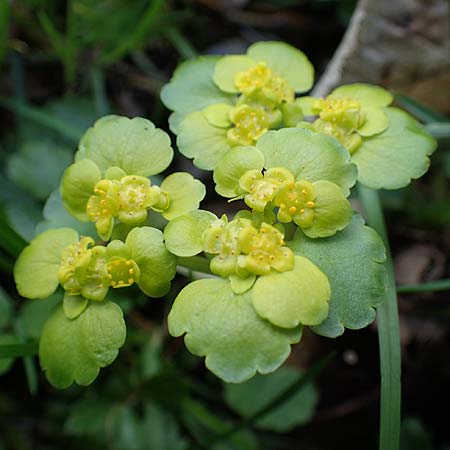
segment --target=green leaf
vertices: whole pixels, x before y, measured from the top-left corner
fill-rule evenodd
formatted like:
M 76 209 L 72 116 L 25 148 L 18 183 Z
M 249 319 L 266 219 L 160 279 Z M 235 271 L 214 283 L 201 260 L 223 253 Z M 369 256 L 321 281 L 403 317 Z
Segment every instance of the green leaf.
M 230 104 L 219 103 L 217 104 L 213 104 L 203 109 L 202 111 L 207 121 L 212 125 L 216 127 L 224 128 L 228 128 L 232 124 L 229 118 L 229 113 L 232 108 Z
M 41 211 L 42 206 L 14 184 L 0 175 L 0 198 L 8 223 L 12 229 L 26 241 L 31 240 L 35 235 L 35 228 L 37 223 L 42 220 Z
M 328 337 L 336 337 L 343 334 L 345 328 L 354 329 L 361 329 L 373 322 L 375 318 L 375 308 L 383 302 L 386 294 L 386 272 L 383 263 L 386 257 L 383 243 L 377 233 L 372 229 L 366 226 L 360 216 L 355 215 L 348 227 L 334 236 L 324 239 L 310 239 L 298 230 L 291 245 L 296 254 L 307 257 L 317 265 L 328 277 L 331 287 L 330 309 L 327 319 L 321 324 L 312 328 L 316 333 Z
M 121 309 L 114 303 L 107 301 L 101 302 L 91 302 L 86 310 L 75 319 L 71 320 L 66 317 L 62 306 L 56 309 L 45 325 L 40 342 L 39 352 L 41 367 L 45 372 L 50 383 L 58 388 L 67 388 L 74 382 L 80 385 L 89 385 L 95 380 L 101 367 L 105 367 L 113 362 L 125 340 L 126 330 Z
M 178 256 L 186 257 L 193 256 L 203 251 L 202 236 L 204 232 L 214 220 L 218 218 L 212 213 L 208 211 L 198 210 L 179 217 L 168 223 L 164 230 L 164 234 L 166 245 L 169 251 Z
M 62 296 L 61 292 L 57 291 L 56 293 L 46 299 L 42 299 L 29 301 L 25 301 L 19 312 L 19 320 L 23 327 L 25 333 L 29 338 L 39 339 L 41 335 L 45 323 L 50 316 L 55 306 L 61 302 Z
M 19 294 L 28 298 L 45 298 L 51 295 L 55 291 L 59 284 L 58 275 L 62 253 L 65 248 L 78 240 L 78 232 L 69 228 L 59 228 L 61 229 L 48 230 L 34 238 L 26 248 L 22 252 L 16 262 L 14 269 L 14 276 Z
M 326 181 L 318 181 L 313 183 L 314 188 L 317 196 L 314 202 L 314 220 L 310 227 L 301 229 L 310 238 L 326 237 L 334 235 L 338 231 L 344 229 L 350 221 L 353 213 L 351 205 L 345 197 L 339 187 L 333 183 Z
M 180 152 L 185 156 L 189 158 L 194 158 L 194 164 L 199 168 L 206 170 L 210 170 L 214 169 L 222 156 L 231 148 L 227 139 L 227 129 L 215 127 L 208 122 L 202 112 L 193 112 L 186 116 L 186 118 L 180 123 L 178 132 L 177 143 Z
M 101 178 L 101 174 L 97 165 L 89 159 L 82 159 L 77 162 L 69 166 L 65 171 L 61 181 L 61 185 L 60 189 L 62 201 L 64 206 L 69 213 L 77 219 L 81 221 L 88 221 L 88 216 L 86 210 L 87 203 L 89 199 L 94 193 L 94 188 L 96 184 Z
M 213 177 L 216 184 L 215 190 L 221 195 L 228 198 L 232 198 L 239 194 L 239 180 L 247 171 L 256 169 L 261 171 L 264 166 L 264 155 L 255 147 L 235 147 L 229 150 L 219 161 L 214 171 Z
M 213 79 L 215 84 L 223 91 L 229 93 L 238 93 L 239 91 L 235 83 L 235 78 L 238 73 L 247 71 L 258 63 L 261 60 L 255 60 L 245 55 L 228 55 L 219 59 L 215 65 Z
M 206 189 L 203 183 L 195 178 L 190 174 L 186 172 L 176 172 L 166 177 L 160 186 L 162 191 L 169 194 L 170 200 L 169 208 L 165 210 L 161 213 L 164 218 L 170 221 L 181 215 L 185 214 L 198 208 L 206 193 Z
M 362 106 L 375 107 L 384 107 L 390 105 L 393 100 L 392 94 L 388 91 L 378 86 L 361 83 L 353 83 L 355 84 L 343 85 L 333 90 L 330 94 L 329 98 L 350 99 L 355 100 L 361 103 Z
M 111 410 L 114 405 L 110 401 L 103 398 L 86 398 L 78 401 L 72 405 L 69 411 L 69 414 L 64 424 L 64 432 L 72 436 L 92 436 L 104 434 L 106 429 L 108 415 L 111 413 Z
M 194 111 L 199 111 L 208 106 L 218 103 L 230 104 L 234 97 L 221 91 L 213 82 L 212 78 L 215 66 L 220 57 L 216 56 L 202 56 L 193 60 L 184 62 L 178 66 L 170 82 L 163 87 L 161 91 L 161 99 L 166 107 L 176 112 L 178 124 L 185 116 Z M 171 130 L 177 134 L 177 126 L 170 125 Z
M 130 249 L 132 258 L 136 263 L 140 270 L 140 278 L 137 284 L 145 294 L 151 297 L 161 297 L 167 293 L 170 289 L 170 282 L 176 274 L 176 259 L 167 249 L 163 242 L 164 238 L 163 233 L 159 230 L 149 227 L 141 227 L 131 230 L 126 239 L 126 243 Z
M 107 441 L 112 443 L 111 449 L 115 450 L 140 450 L 144 448 L 143 441 L 143 429 L 138 416 L 134 410 L 129 406 L 125 404 L 121 404 L 111 412 L 108 418 L 109 425 L 107 429 L 110 433 L 107 437 Z
M 289 128 L 276 131 L 269 131 L 260 138 L 256 146 L 263 153 L 265 160 L 265 168 L 280 167 L 288 168 L 293 173 L 297 180 L 303 179 L 312 182 L 322 180 L 330 181 L 338 185 L 347 197 L 351 187 L 355 184 L 357 173 L 356 167 L 350 161 L 350 156 L 346 149 L 340 145 L 338 141 L 331 137 L 323 134 L 300 128 Z
M 266 63 L 269 68 L 278 75 L 287 80 L 294 91 L 299 93 L 307 91 L 312 87 L 314 80 L 314 69 L 311 63 L 303 52 L 283 42 L 271 41 L 266 42 L 258 42 L 250 46 L 246 53 L 253 59 L 258 62 L 262 61 Z
M 59 189 L 52 192 L 44 206 L 43 213 L 44 220 L 38 223 L 36 227 L 36 235 L 50 229 L 65 227 L 75 229 L 80 235 L 89 236 L 96 236 L 96 231 L 94 223 L 90 222 L 81 222 L 68 213 L 63 204 Z
M 68 319 L 74 319 L 80 315 L 88 306 L 88 300 L 80 295 L 72 295 L 65 293 L 63 300 L 63 307 L 64 313 Z
M 114 166 L 122 169 L 129 175 L 135 175 L 150 176 L 164 171 L 169 165 L 173 157 L 173 152 L 168 135 L 160 129 L 155 128 L 154 124 L 146 119 L 138 117 L 131 119 L 120 116 L 105 116 L 95 122 L 94 126 L 87 131 L 82 138 L 79 145 L 79 150 L 76 155 L 76 161 L 86 158 L 92 160 L 104 175 L 109 168 Z
M 12 317 L 13 310 L 12 303 L 10 298 L 4 289 L 0 285 L 0 329 L 5 327 L 9 324 Z
M 8 162 L 7 169 L 8 177 L 37 200 L 45 200 L 57 186 L 64 170 L 70 163 L 72 158 L 72 153 L 69 148 L 59 145 L 58 143 L 46 140 L 25 141 L 21 144 L 17 152 L 12 155 Z
M 225 384 L 225 400 L 231 408 L 245 418 L 251 417 L 266 407 L 276 398 L 302 376 L 302 371 L 294 367 L 285 365 L 275 372 L 266 376 L 257 375 L 252 379 L 240 384 Z M 318 402 L 318 393 L 314 383 L 307 383 L 285 401 L 255 422 L 256 427 L 281 433 L 288 431 L 294 427 L 308 423 L 313 416 Z
M 190 352 L 198 356 L 206 356 L 205 363 L 208 369 L 227 382 L 241 382 L 251 377 L 257 372 L 268 373 L 277 369 L 290 354 L 290 344 L 298 342 L 301 337 L 301 328 L 286 330 L 275 327 L 257 316 L 252 306 L 250 292 L 240 295 L 234 294 L 227 279 L 203 279 L 191 283 L 182 290 L 176 299 L 168 318 L 170 335 L 177 337 L 186 333 L 185 343 Z
M 382 108 L 372 107 L 365 107 L 362 111 L 365 116 L 365 120 L 362 126 L 357 129 L 357 133 L 362 136 L 366 137 L 381 133 L 389 126 L 389 120 L 387 116 Z
M 15 345 L 20 344 L 20 340 L 16 336 L 12 334 L 0 334 L 0 348 L 3 346 Z M 4 374 L 10 369 L 14 362 L 15 357 L 7 358 L 0 357 L 0 375 Z
M 185 438 L 183 438 L 178 424 L 173 416 L 153 403 L 147 403 L 144 408 L 143 431 L 143 439 L 145 444 L 144 448 L 158 450 L 186 450 L 188 447 L 188 443 Z
M 366 186 L 375 189 L 397 189 L 408 185 L 411 179 L 419 178 L 429 169 L 429 156 L 436 148 L 436 141 L 421 127 L 419 123 L 406 113 L 396 108 L 385 108 L 385 112 L 389 120 L 389 127 L 381 134 L 364 139 L 361 145 L 352 156 L 352 160 L 358 167 L 358 180 Z
M 294 269 L 281 273 L 273 271 L 269 274 L 258 278 L 251 292 L 253 305 L 258 315 L 277 326 L 285 328 L 293 328 L 299 325 L 316 325 L 324 321 L 328 314 L 328 301 L 330 297 L 330 285 L 326 276 L 319 268 L 306 258 L 296 256 Z

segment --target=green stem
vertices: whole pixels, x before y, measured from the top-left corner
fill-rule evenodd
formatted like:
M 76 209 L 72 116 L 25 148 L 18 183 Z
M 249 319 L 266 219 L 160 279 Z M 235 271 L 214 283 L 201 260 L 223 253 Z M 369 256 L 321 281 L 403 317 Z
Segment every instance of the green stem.
M 198 56 L 198 52 L 196 50 L 192 45 L 182 34 L 177 28 L 173 27 L 168 27 L 164 33 L 167 38 L 176 49 L 183 59 L 187 59 L 186 60 L 195 58 Z
M 91 69 L 90 77 L 94 100 L 96 112 L 96 115 L 99 117 L 106 115 L 110 110 L 105 88 L 105 83 L 103 71 L 98 67 L 96 66 Z
M 419 284 L 405 285 L 397 286 L 397 293 L 407 293 L 426 292 L 441 291 L 450 290 L 450 279 L 444 279 L 431 282 Z
M 211 274 L 210 265 L 210 261 L 204 257 L 198 256 L 194 256 L 190 257 L 178 257 L 178 265 L 186 268 L 193 271 L 200 272 L 208 274 Z
M 380 199 L 377 191 L 358 185 L 359 197 L 364 207 L 369 225 L 377 231 L 385 243 L 387 256 L 386 265 L 388 280 L 386 299 L 384 303 L 378 307 L 377 312 L 378 333 L 380 352 L 381 386 L 380 437 L 379 450 L 398 450 L 400 441 L 401 395 L 401 354 L 398 312 L 393 264 L 383 214 Z

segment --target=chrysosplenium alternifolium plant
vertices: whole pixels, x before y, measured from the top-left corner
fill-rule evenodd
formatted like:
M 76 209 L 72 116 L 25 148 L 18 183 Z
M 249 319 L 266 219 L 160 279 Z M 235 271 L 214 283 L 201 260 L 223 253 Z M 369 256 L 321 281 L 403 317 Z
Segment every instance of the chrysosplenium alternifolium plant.
M 112 363 L 124 342 L 126 332 L 121 309 L 114 301 L 114 290 L 136 284 L 148 297 L 162 297 L 168 292 L 178 264 L 189 265 L 189 257 L 204 258 L 212 275 L 189 283 L 177 296 L 168 317 L 169 333 L 174 336 L 185 335 L 185 344 L 193 354 L 206 357 L 206 367 L 227 382 L 242 382 L 255 374 L 275 371 L 288 357 L 291 345 L 300 341 L 304 325 L 323 336 L 338 337 L 346 328 L 359 329 L 371 323 L 386 292 L 384 245 L 378 235 L 353 211 L 347 197 L 357 181 L 369 187 L 392 189 L 402 187 L 425 172 L 436 143 L 410 115 L 391 106 L 392 95 L 381 87 L 359 84 L 338 87 L 327 98 L 295 97 L 313 87 L 313 67 L 303 53 L 282 42 L 260 42 L 249 47 L 246 55 L 208 56 L 182 63 L 162 92 L 162 101 L 173 111 L 169 125 L 177 137 L 178 149 L 201 169 L 212 170 L 216 192 L 230 201 L 240 201 L 243 209 L 232 217 L 220 217 L 198 207 L 206 192 L 203 184 L 187 173 L 172 173 L 159 184 L 154 176 L 166 170 L 174 154 L 167 134 L 145 119 L 108 116 L 97 121 L 82 137 L 74 162 L 63 174 L 60 190 L 64 206 L 77 220 L 94 223 L 98 236 L 80 236 L 71 228 L 51 229 L 35 237 L 21 254 L 14 269 L 18 292 L 27 298 L 46 298 L 61 287 L 62 304 L 56 308 L 44 326 L 39 349 L 41 365 L 51 383 L 62 388 L 75 382 L 84 386 L 95 380 L 100 368 Z M 155 214 L 160 214 L 166 223 L 163 230 L 156 228 Z

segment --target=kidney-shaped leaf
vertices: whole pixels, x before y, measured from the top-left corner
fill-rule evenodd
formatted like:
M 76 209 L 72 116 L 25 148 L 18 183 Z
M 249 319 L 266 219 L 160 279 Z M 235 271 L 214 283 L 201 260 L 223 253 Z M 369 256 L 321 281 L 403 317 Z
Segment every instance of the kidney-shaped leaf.
M 51 384 L 58 388 L 67 388 L 74 382 L 80 385 L 89 385 L 95 380 L 101 367 L 105 367 L 113 362 L 125 340 L 126 330 L 122 312 L 119 306 L 112 302 L 106 301 L 102 302 L 91 302 L 85 311 L 73 320 L 67 318 L 61 306 L 55 311 L 45 324 L 40 342 L 39 353 L 41 366 Z
M 329 304 L 329 313 L 327 319 L 322 323 L 312 328 L 317 334 L 329 337 L 336 337 L 344 333 L 344 328 L 355 329 L 363 328 L 375 320 L 375 308 L 383 302 L 386 294 L 386 274 L 383 262 L 385 261 L 385 249 L 381 239 L 374 230 L 364 225 L 363 220 L 356 214 L 349 225 L 342 231 L 331 237 L 323 239 L 311 239 L 307 237 L 298 229 L 291 246 L 295 253 L 306 257 L 315 263 L 328 277 L 331 287 L 331 298 Z
M 182 290 L 176 299 L 168 318 L 169 332 L 175 337 L 185 334 L 185 343 L 190 352 L 198 356 L 206 356 L 205 363 L 208 368 L 219 377 L 228 382 L 241 382 L 258 373 L 268 373 L 277 369 L 290 354 L 290 344 L 298 342 L 301 337 L 301 327 L 288 330 L 281 329 L 258 317 L 253 308 L 249 291 L 241 295 L 237 295 L 232 291 L 229 281 L 221 279 L 203 279 L 191 283 Z

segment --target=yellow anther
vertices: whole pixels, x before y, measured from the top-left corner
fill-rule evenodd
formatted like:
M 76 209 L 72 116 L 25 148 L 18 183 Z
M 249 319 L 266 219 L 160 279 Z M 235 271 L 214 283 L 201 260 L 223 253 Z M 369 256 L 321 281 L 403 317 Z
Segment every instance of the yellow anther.
M 296 213 L 297 212 L 297 208 L 295 206 L 291 206 L 288 210 L 291 215 L 292 213 L 292 215 Z
M 280 207 L 282 209 L 286 208 L 286 206 L 283 202 L 282 204 L 281 202 Z
M 123 280 L 119 280 L 118 283 L 120 285 L 121 285 L 125 284 Z
M 306 195 L 308 193 L 307 189 L 303 189 L 301 190 L 302 194 Z
M 131 284 L 135 281 L 134 280 L 133 278 L 129 278 L 128 281 L 129 284 Z
M 112 285 L 110 286 L 114 286 L 117 285 L 117 282 L 113 280 L 112 280 L 110 284 Z
M 306 211 L 305 210 L 303 207 L 300 211 L 300 214 L 302 214 Z
M 134 274 L 134 268 L 133 270 L 132 268 L 128 270 L 128 272 L 130 275 Z
M 308 201 L 306 204 L 307 207 L 309 208 L 313 208 L 315 205 L 316 204 L 312 201 Z

